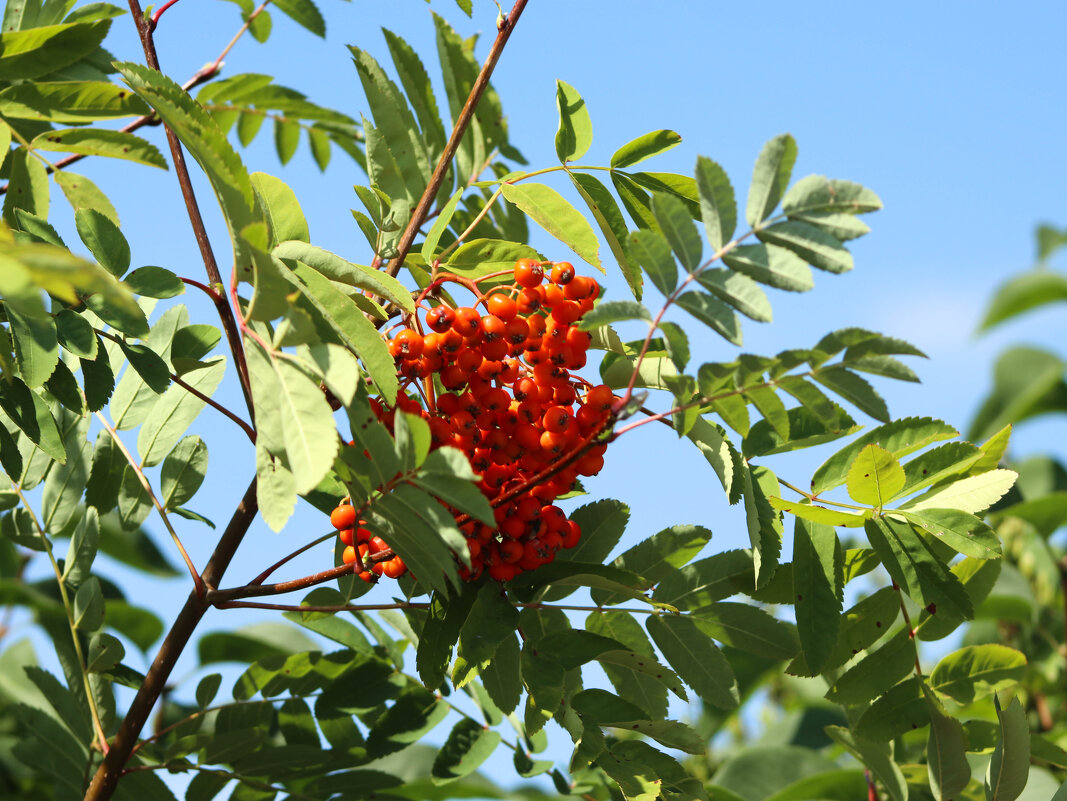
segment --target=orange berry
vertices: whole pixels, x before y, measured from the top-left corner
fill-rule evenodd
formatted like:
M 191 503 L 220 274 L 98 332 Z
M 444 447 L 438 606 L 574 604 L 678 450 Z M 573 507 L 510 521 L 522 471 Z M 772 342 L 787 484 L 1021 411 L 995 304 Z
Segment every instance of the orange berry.
M 356 521 L 356 512 L 354 507 L 349 504 L 338 505 L 331 513 L 330 518 L 331 524 L 335 529 L 339 530 L 349 529 L 353 527 Z

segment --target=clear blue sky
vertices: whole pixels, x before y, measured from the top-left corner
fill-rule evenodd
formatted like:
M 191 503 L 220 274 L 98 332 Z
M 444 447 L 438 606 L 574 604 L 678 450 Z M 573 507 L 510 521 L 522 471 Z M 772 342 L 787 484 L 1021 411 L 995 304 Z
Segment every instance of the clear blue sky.
M 762 142 L 786 130 L 797 138 L 800 153 L 793 177 L 819 173 L 860 182 L 880 193 L 886 209 L 866 218 L 874 232 L 853 245 L 857 268 L 847 276 L 816 275 L 816 289 L 803 297 L 773 292 L 774 324 L 745 323 L 746 350 L 759 353 L 812 344 L 831 328 L 856 325 L 909 339 L 932 357 L 913 365 L 925 382 L 916 388 L 878 380 L 894 415 L 928 414 L 964 428 L 989 383 L 991 359 L 1005 343 L 1026 339 L 1050 345 L 1066 340 L 1063 313 L 1048 311 L 982 339 L 972 337 L 978 318 L 997 284 L 1033 261 L 1033 225 L 1042 220 L 1065 225 L 1063 133 L 1067 129 L 1061 52 L 1067 7 L 1057 2 L 990 3 L 966 2 L 874 4 L 531 0 L 495 73 L 513 139 L 535 168 L 554 164 L 555 79 L 563 79 L 582 92 L 592 116 L 595 143 L 583 163 L 606 163 L 617 146 L 647 131 L 666 127 L 682 133 L 684 143 L 648 167 L 691 174 L 698 153 L 724 165 L 742 201 Z M 274 36 L 263 46 L 246 37 L 229 56 L 224 73 L 262 72 L 354 117 L 368 113 L 345 44 L 356 44 L 388 63 L 381 26 L 403 35 L 434 71 L 432 7 L 465 34 L 485 32 L 477 52 L 483 56 L 493 35 L 496 7 L 487 0 L 474 0 L 474 20 L 467 20 L 451 2 L 320 0 L 329 30 L 325 43 L 274 12 Z M 604 473 L 587 484 L 594 497 L 618 497 L 633 503 L 632 538 L 675 523 L 700 523 L 713 529 L 715 551 L 747 543 L 742 522 L 723 503 L 718 483 L 694 449 L 651 425 L 612 446 Z M 193 277 L 203 273 L 172 174 L 95 162 L 80 168 L 110 193 L 132 245 L 134 265 L 157 264 Z M 321 176 L 305 146 L 284 169 L 277 163 L 267 131 L 243 154 L 250 168 L 275 173 L 294 186 L 310 222 L 313 242 L 367 264 L 368 249 L 348 210 L 358 204 L 350 188 L 366 177 L 339 151 L 330 170 Z M 181 82 L 216 55 L 239 25 L 236 6 L 185 0 L 167 11 L 156 35 L 163 70 Z M 208 440 L 212 460 L 208 483 L 191 505 L 222 524 L 249 479 L 252 454 L 233 427 L 208 410 L 193 428 Z M 325 529 L 321 516 L 305 510 L 281 536 L 256 523 L 230 572 L 232 582 Z M 128 17 L 116 20 L 110 46 L 120 60 L 140 58 Z M 228 275 L 228 248 L 210 192 L 201 181 L 200 200 L 216 235 L 216 251 Z M 811 456 L 768 463 L 797 484 L 833 447 Z M 1018 447 L 1029 451 L 1064 433 L 1061 425 L 1020 431 Z M 194 559 L 202 565 L 212 545 L 207 530 L 183 523 Z M 701 360 L 732 359 L 730 345 L 708 338 Z M 163 614 L 178 609 L 188 581 L 172 583 Z M 601 248 L 616 298 L 625 293 L 606 247 Z M 208 616 L 205 631 L 245 619 L 228 612 Z M 550 257 L 569 257 L 547 236 L 534 243 Z M 306 573 L 324 567 L 322 555 L 301 562 Z M 187 295 L 194 316 L 208 314 L 208 306 Z M 222 397 L 241 404 L 232 384 Z M 161 130 L 146 134 L 164 147 Z

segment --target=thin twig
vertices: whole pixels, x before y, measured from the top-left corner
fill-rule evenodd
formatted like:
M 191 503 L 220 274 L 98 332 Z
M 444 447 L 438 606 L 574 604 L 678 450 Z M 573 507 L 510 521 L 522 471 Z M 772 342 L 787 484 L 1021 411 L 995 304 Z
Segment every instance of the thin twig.
M 195 589 L 198 594 L 203 595 L 205 588 L 202 579 L 180 539 L 169 520 L 166 511 L 156 496 L 141 466 L 132 455 L 115 430 L 100 412 L 94 412 L 96 416 L 117 446 L 126 458 L 152 502 L 180 553 L 193 579 Z
M 21 485 L 12 483 L 13 488 L 19 499 L 23 508 L 28 512 L 34 529 L 40 538 L 55 574 L 62 603 L 64 607 L 83 684 L 89 706 L 96 738 L 102 753 L 106 756 L 109 750 L 107 739 L 102 724 L 90 679 L 86 660 L 77 631 L 73 609 L 64 578 L 53 552 L 52 544 L 23 492 Z
M 245 433 L 251 442 L 255 443 L 256 439 L 256 432 L 247 422 L 243 420 L 230 410 L 212 399 L 187 383 L 180 377 L 175 374 L 171 374 L 171 380 L 176 384 L 221 413 L 237 424 Z
M 385 269 L 388 274 L 395 277 L 412 246 L 418 232 L 425 221 L 461 141 L 472 120 L 474 113 L 506 44 L 528 0 L 516 0 L 511 12 L 498 22 L 498 34 L 476 79 L 469 95 L 456 121 L 447 144 L 438 161 L 429 183 L 421 196 L 399 241 L 396 255 Z

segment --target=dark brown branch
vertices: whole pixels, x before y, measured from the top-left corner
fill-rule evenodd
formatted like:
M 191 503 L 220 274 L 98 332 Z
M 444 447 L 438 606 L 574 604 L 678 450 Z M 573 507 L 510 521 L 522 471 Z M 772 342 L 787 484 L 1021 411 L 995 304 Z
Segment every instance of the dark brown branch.
M 111 798 L 139 736 L 164 688 L 177 661 L 187 645 L 198 623 L 211 605 L 205 596 L 198 596 L 194 589 L 177 617 L 145 677 L 122 722 L 106 757 L 94 776 L 83 801 L 106 801 Z M 217 586 L 258 510 L 256 495 L 256 481 L 252 480 L 217 545 L 202 575 L 203 583 L 209 587 Z
M 449 139 L 426 188 L 419 201 L 399 242 L 397 255 L 389 264 L 385 272 L 395 277 L 412 246 L 417 233 L 428 217 L 435 199 L 462 138 L 469 126 L 479 101 L 488 85 L 493 71 L 528 0 L 516 0 L 511 12 L 499 22 L 497 36 L 455 124 Z
M 223 284 L 217 263 L 196 198 L 180 141 L 172 129 L 165 125 L 166 136 L 187 211 L 209 280 L 210 285 L 219 286 Z M 241 340 L 233 310 L 225 296 L 220 293 L 215 305 L 235 361 L 241 386 L 249 413 L 254 422 L 254 409 L 251 392 L 250 378 Z M 142 44 L 148 66 L 157 71 L 160 67 L 152 34 L 141 10 L 138 0 L 129 0 L 129 4 Z

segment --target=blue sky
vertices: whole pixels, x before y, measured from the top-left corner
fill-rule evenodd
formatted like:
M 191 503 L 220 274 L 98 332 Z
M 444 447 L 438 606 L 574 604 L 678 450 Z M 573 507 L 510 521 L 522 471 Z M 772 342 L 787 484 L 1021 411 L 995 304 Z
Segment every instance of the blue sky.
M 698 153 L 724 165 L 742 203 L 755 158 L 766 139 L 789 130 L 800 145 L 794 179 L 814 172 L 861 182 L 881 194 L 886 209 L 866 218 L 874 231 L 853 246 L 857 269 L 845 276 L 816 275 L 816 289 L 803 296 L 772 293 L 776 322 L 767 326 L 745 321 L 746 351 L 767 352 L 810 345 L 832 328 L 859 325 L 911 340 L 932 358 L 912 365 L 924 380 L 920 387 L 878 380 L 894 415 L 930 414 L 963 428 L 988 385 L 992 358 L 1008 342 L 1064 342 L 1064 316 L 1052 309 L 978 340 L 972 332 L 996 285 L 1033 261 L 1033 227 L 1040 221 L 1067 224 L 1062 194 L 1067 172 L 1062 146 L 1067 119 L 1060 52 L 1067 7 L 1057 2 L 1023 2 L 1010 9 L 993 2 L 862 4 L 531 0 L 493 77 L 509 118 L 511 137 L 535 168 L 554 165 L 555 79 L 563 79 L 582 92 L 593 118 L 594 144 L 582 163 L 606 163 L 616 147 L 647 131 L 667 127 L 683 134 L 683 144 L 647 166 L 660 171 L 691 173 Z M 368 113 L 345 44 L 356 44 L 388 63 L 381 25 L 403 35 L 435 73 L 431 8 L 446 17 L 465 35 L 484 31 L 477 53 L 483 56 L 493 35 L 496 7 L 487 0 L 474 0 L 474 20 L 467 20 L 452 2 L 321 0 L 329 35 L 320 41 L 275 11 L 273 38 L 262 46 L 247 37 L 229 55 L 223 75 L 260 71 L 354 117 Z M 699 523 L 713 529 L 715 551 L 747 543 L 742 521 L 722 501 L 718 483 L 694 448 L 649 425 L 612 446 L 604 472 L 586 485 L 595 497 L 619 497 L 632 503 L 631 540 L 675 523 Z M 199 279 L 203 275 L 173 174 L 96 162 L 78 166 L 112 197 L 132 246 L 134 266 L 153 263 Z M 313 242 L 361 263 L 369 262 L 367 247 L 348 210 L 358 204 L 350 187 L 367 179 L 342 153 L 322 176 L 304 145 L 287 167 L 278 165 L 267 131 L 243 154 L 250 168 L 275 173 L 294 187 L 310 222 Z M 184 0 L 165 14 L 156 35 L 163 70 L 180 82 L 214 58 L 240 24 L 235 5 Z M 208 410 L 194 426 L 212 448 L 208 482 L 191 506 L 223 524 L 251 475 L 252 452 L 231 425 Z M 231 580 L 256 574 L 259 566 L 325 530 L 321 515 L 304 510 L 281 536 L 255 524 L 231 571 Z M 768 464 L 798 485 L 833 448 Z M 226 276 L 229 252 L 219 216 L 205 183 L 198 192 Z M 128 16 L 115 21 L 110 47 L 119 59 L 138 59 L 140 52 Z M 182 604 L 188 581 L 167 585 L 131 586 L 160 600 L 165 617 Z M 1027 452 L 1064 433 L 1061 424 L 1023 426 L 1015 447 Z M 182 523 L 193 558 L 201 565 L 210 553 L 211 537 L 203 527 Z M 732 347 L 708 337 L 696 361 L 733 359 Z M 228 612 L 209 615 L 203 629 L 227 628 L 253 617 Z M 554 240 L 540 236 L 534 244 L 552 258 L 570 257 Z M 626 293 L 603 246 L 613 298 Z M 208 305 L 186 294 L 194 318 L 210 321 Z M 300 561 L 305 573 L 325 567 L 326 553 Z M 57 199 L 53 217 L 70 229 L 63 203 Z M 232 384 L 220 396 L 241 406 Z M 164 148 L 160 129 L 145 134 Z M 121 578 L 127 574 L 109 564 L 107 574 Z

